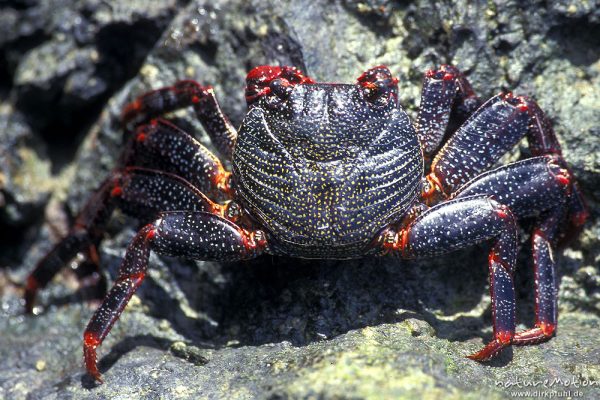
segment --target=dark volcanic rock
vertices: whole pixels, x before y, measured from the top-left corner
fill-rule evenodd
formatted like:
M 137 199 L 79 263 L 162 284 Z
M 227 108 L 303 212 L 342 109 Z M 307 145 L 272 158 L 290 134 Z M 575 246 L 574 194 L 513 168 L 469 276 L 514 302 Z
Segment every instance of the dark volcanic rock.
M 175 0 L 155 2 L 118 1 L 114 2 L 94 1 L 62 1 L 40 2 L 19 11 L 8 9 L 3 15 L 12 23 L 0 40 L 8 72 L 13 77 L 14 99 L 19 109 L 25 112 L 32 124 L 42 131 L 56 124 L 63 124 L 70 127 L 82 117 L 79 113 L 88 114 L 92 105 L 103 99 L 135 74 L 144 58 L 160 36 L 180 3 Z M 54 137 L 73 134 L 73 132 L 55 132 L 48 133 Z
M 3 239 L 0 248 L 12 254 L 21 252 L 14 249 L 22 238 L 32 234 L 26 228 L 40 222 L 44 205 L 53 191 L 67 183 L 57 172 L 66 166 L 65 171 L 74 171 L 68 164 L 91 123 L 96 120 L 109 97 L 137 72 L 143 60 L 164 31 L 181 2 L 175 1 L 148 2 L 122 1 L 113 2 L 60 0 L 51 2 L 42 1 L 18 2 L 12 6 L 0 6 L 0 99 L 5 100 L 0 111 L 0 235 Z
M 137 72 L 143 60 L 159 38 L 178 7 L 184 3 L 175 0 L 155 2 L 121 1 L 112 2 L 60 0 L 56 1 L 24 2 L 0 8 L 0 98 L 11 104 L 10 109 L 3 108 L 0 120 L 3 138 L 1 154 L 3 158 L 0 173 L 15 183 L 11 176 L 27 174 L 28 170 L 12 171 L 14 165 L 31 166 L 40 172 L 25 189 L 17 184 L 0 185 L 5 197 L 6 209 L 0 203 L 0 226 L 22 225 L 41 215 L 43 202 L 49 195 L 56 183 L 50 175 L 49 167 L 56 172 L 70 161 L 85 132 L 97 117 L 108 98 Z M 18 140 L 14 140 L 15 132 L 24 132 Z M 14 108 L 17 116 L 9 115 Z M 18 209 L 18 213 L 11 212 L 11 208 Z
M 419 0 L 403 6 L 391 1 L 192 1 L 168 22 L 181 2 L 107 2 L 64 0 L 50 7 L 44 2 L 20 2 L 0 10 L 0 97 L 8 99 L 0 110 L 0 238 L 0 398 L 428 398 L 509 398 L 522 382 L 549 382 L 540 391 L 578 390 L 591 398 L 600 396 L 600 341 L 596 332 L 600 325 L 600 130 L 600 24 L 598 3 L 533 3 L 460 1 L 454 5 Z M 320 81 L 354 81 L 366 67 L 385 63 L 400 79 L 401 102 L 413 117 L 418 106 L 422 71 L 443 63 L 453 63 L 465 72 L 481 97 L 489 97 L 504 88 L 532 95 L 549 114 L 593 213 L 580 238 L 567 247 L 558 263 L 560 316 L 558 336 L 544 345 L 510 349 L 488 365 L 465 359 L 491 337 L 491 313 L 487 287 L 486 249 L 484 245 L 432 260 L 402 263 L 391 259 L 367 259 L 355 261 L 312 261 L 266 257 L 246 263 L 222 264 L 152 256 L 150 274 L 99 351 L 106 384 L 97 387 L 84 375 L 81 360 L 81 334 L 95 306 L 87 304 L 71 272 L 65 271 L 40 295 L 37 317 L 22 316 L 20 282 L 66 227 L 66 222 L 113 167 L 123 143 L 118 117 L 122 105 L 138 94 L 186 78 L 213 85 L 226 113 L 239 125 L 245 112 L 243 89 L 245 73 L 254 66 L 268 63 L 296 65 Z M 101 263 L 112 280 L 138 223 L 116 214 L 100 250 Z M 533 277 L 528 245 L 524 238 L 516 277 L 519 329 L 533 324 Z M 73 125 L 68 141 L 80 131 L 86 134 L 76 152 L 57 153 L 53 140 L 60 142 L 60 132 L 49 133 L 49 127 Z M 210 147 L 208 139 L 188 109 L 172 116 Z M 556 379 L 589 384 L 584 386 L 557 384 Z M 508 156 L 514 159 L 527 150 L 525 145 Z

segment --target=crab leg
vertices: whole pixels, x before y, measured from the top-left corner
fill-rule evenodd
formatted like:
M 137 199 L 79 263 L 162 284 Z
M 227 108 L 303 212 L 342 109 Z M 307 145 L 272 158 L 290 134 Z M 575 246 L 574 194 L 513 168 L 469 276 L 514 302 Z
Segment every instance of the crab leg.
M 25 313 L 32 313 L 38 290 L 45 287 L 50 281 L 65 265 L 67 261 L 73 258 L 76 254 L 84 249 L 86 245 L 90 244 L 91 240 L 87 233 L 83 229 L 72 228 L 68 235 L 49 251 L 37 264 L 35 269 L 28 275 L 25 286 L 24 301 L 25 299 Z
M 533 156 L 548 154 L 555 154 L 562 155 L 561 147 L 550 122 L 548 118 L 535 101 L 527 96 L 520 96 L 515 99 L 520 103 L 519 107 L 527 112 L 530 122 L 529 129 L 527 133 L 528 138 L 529 148 Z
M 448 195 L 477 175 L 491 166 L 526 134 L 531 121 L 525 105 L 503 93 L 492 98 L 485 103 L 451 136 L 443 147 L 436 155 L 432 163 L 430 177 L 434 177 L 443 192 Z
M 527 97 L 520 97 L 521 101 L 527 106 L 527 110 L 531 121 L 529 130 L 527 134 L 529 147 L 531 151 L 532 155 L 555 154 L 561 156 L 561 160 L 567 170 L 566 162 L 562 158 L 562 151 L 560 145 L 550 122 L 548 118 L 534 100 Z M 575 180 L 570 178 L 571 191 L 568 209 L 568 226 L 559 230 L 555 235 L 574 236 L 580 230 L 588 217 L 589 213 L 582 194 Z
M 229 181 L 230 173 L 225 170 L 220 160 L 211 152 L 190 135 L 166 120 L 159 119 L 138 127 L 134 136 L 129 139 L 127 148 L 121 161 L 122 165 L 134 165 L 164 171 L 180 176 L 204 193 L 215 194 L 220 191 L 227 193 L 229 189 Z
M 517 233 L 515 221 L 509 208 L 485 196 L 471 196 L 445 202 L 427 210 L 406 227 L 398 232 L 390 228 L 379 239 L 379 243 L 388 252 L 406 258 L 416 258 L 443 254 L 487 240 L 494 241 L 488 257 L 494 333 L 494 339 L 480 351 L 468 357 L 480 360 L 490 358 L 512 342 L 515 332 L 515 295 L 512 277 L 516 260 Z
M 493 195 L 495 199 L 510 207 L 518 219 L 540 215 L 532 235 L 532 243 L 535 273 L 535 286 L 536 320 L 534 328 L 516 334 L 513 343 L 519 345 L 534 344 L 551 338 L 554 334 L 557 322 L 557 308 L 556 304 L 557 292 L 555 279 L 554 246 L 559 224 L 565 219 L 571 188 L 571 174 L 566 168 L 561 157 L 557 155 L 546 155 L 513 163 L 491 171 L 476 178 L 455 194 L 457 198 L 481 194 Z
M 161 211 L 180 210 L 203 211 L 216 212 L 220 206 L 211 201 L 199 191 L 181 178 L 171 174 L 158 171 L 132 167 L 112 174 L 82 209 L 68 235 L 51 250 L 45 257 L 41 259 L 27 279 L 25 294 L 26 312 L 30 313 L 38 290 L 46 286 L 61 268 L 79 252 L 100 242 L 106 225 L 115 207 L 120 207 L 130 215 L 147 220 L 154 217 Z
M 483 171 L 489 168 L 524 136 L 527 135 L 529 147 L 533 156 L 548 154 L 554 154 L 562 158 L 560 145 L 548 119 L 533 100 L 524 96 L 514 97 L 509 93 L 502 93 L 492 98 L 479 108 L 446 143 L 433 160 L 430 173 L 426 179 L 429 183 L 429 190 L 423 194 L 426 199 L 438 191 L 448 196 Z M 588 215 L 587 209 L 576 183 L 572 180 L 571 185 L 572 194 L 570 198 L 569 217 L 570 225 L 564 231 L 576 231 L 582 226 Z
M 25 313 L 32 313 L 35 298 L 38 290 L 45 287 L 50 280 L 79 252 L 83 250 L 88 246 L 100 240 L 100 235 L 104 230 L 106 222 L 114 210 L 114 205 L 110 200 L 111 182 L 107 179 L 98 191 L 89 199 L 65 238 L 58 243 L 38 262 L 35 268 L 29 275 L 26 281 L 25 292 Z
M 417 133 L 421 142 L 425 158 L 430 160 L 440 146 L 446 133 L 452 112 L 462 123 L 481 103 L 466 78 L 457 68 L 447 65 L 442 65 L 440 69 L 427 71 L 424 77 L 420 107 L 416 122 Z
M 453 194 L 452 198 L 462 198 L 477 195 L 486 195 L 491 196 L 500 203 L 508 206 L 518 219 L 537 215 L 545 211 L 561 207 L 567 202 L 570 191 L 571 174 L 565 167 L 561 157 L 556 155 L 545 155 L 511 163 L 492 170 L 478 176 Z
M 200 260 L 233 261 L 254 258 L 262 252 L 266 245 L 264 234 L 260 231 L 247 231 L 227 220 L 216 215 L 204 212 L 170 212 L 161 214 L 157 220 L 141 229 L 129 246 L 119 272 L 119 276 L 100 307 L 95 312 L 84 333 L 83 351 L 87 372 L 97 380 L 101 382 L 101 375 L 97 367 L 97 348 L 102 342 L 145 277 L 150 251 L 165 255 L 178 256 Z
M 554 253 L 552 243 L 565 209 L 558 209 L 547 215 L 534 231 L 532 235 L 532 243 L 534 259 L 535 293 L 535 327 L 516 334 L 513 343 L 517 345 L 527 345 L 539 343 L 548 340 L 554 336 L 557 326 L 557 297 L 558 293 L 554 263 Z
M 227 159 L 231 159 L 233 145 L 237 136 L 237 132 L 218 104 L 213 88 L 209 86 L 203 86 L 192 80 L 177 81 L 173 86 L 159 89 L 144 94 L 125 106 L 122 115 L 122 122 L 128 126 L 134 126 L 165 113 L 173 111 L 190 106 L 193 106 L 197 116 L 220 153 Z
M 449 195 L 483 171 L 489 168 L 499 160 L 507 151 L 518 143 L 523 136 L 527 136 L 530 151 L 533 157 L 548 154 L 556 154 L 562 157 L 560 146 L 550 123 L 535 101 L 525 96 L 513 97 L 511 93 L 502 93 L 493 97 L 481 106 L 448 140 L 440 151 L 436 154 L 431 167 L 430 180 L 438 184 L 440 190 Z
M 111 194 L 111 200 L 115 202 L 118 207 L 131 216 L 142 219 L 150 219 L 155 217 L 159 212 L 184 210 L 193 211 L 202 211 L 220 213 L 223 206 L 215 203 L 181 177 L 166 172 L 136 167 L 129 167 L 119 173 L 113 175 Z

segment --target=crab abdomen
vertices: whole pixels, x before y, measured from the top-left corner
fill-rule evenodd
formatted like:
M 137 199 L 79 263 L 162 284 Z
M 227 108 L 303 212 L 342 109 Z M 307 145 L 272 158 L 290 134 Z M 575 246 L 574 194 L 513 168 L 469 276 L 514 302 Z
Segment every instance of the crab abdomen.
M 417 196 L 422 169 L 422 158 L 416 135 L 405 113 L 397 109 L 392 110 L 385 118 L 374 118 L 372 123 L 363 120 L 360 126 L 368 128 L 368 137 L 361 143 L 347 139 L 361 133 L 349 128 L 333 127 L 336 142 L 330 154 L 324 148 L 316 149 L 317 141 L 322 141 L 322 133 L 317 132 L 301 141 L 301 132 L 294 132 L 294 141 L 287 141 L 280 125 L 275 124 L 271 115 L 260 107 L 255 107 L 248 114 L 240 130 L 233 156 L 234 177 L 239 201 L 270 234 L 271 252 L 305 258 L 352 258 L 364 255 L 365 250 L 380 229 L 401 218 Z M 288 123 L 284 129 L 298 130 Z M 317 158 L 313 154 L 324 154 Z

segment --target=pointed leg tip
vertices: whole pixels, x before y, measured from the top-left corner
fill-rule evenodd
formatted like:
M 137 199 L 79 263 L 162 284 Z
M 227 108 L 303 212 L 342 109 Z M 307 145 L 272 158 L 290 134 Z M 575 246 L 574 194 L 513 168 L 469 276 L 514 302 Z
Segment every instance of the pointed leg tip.
M 25 300 L 24 313 L 27 315 L 32 315 L 33 313 L 33 303 L 28 301 L 27 299 Z
M 502 342 L 498 340 L 493 340 L 484 347 L 484 348 L 477 352 L 466 356 L 469 359 L 481 362 L 489 361 L 490 360 L 500 353 L 500 351 L 509 346 L 511 343 Z
M 466 355 L 466 358 L 476 361 L 485 361 L 480 358 L 479 353 L 472 353 L 474 354 Z
M 86 371 L 89 376 L 93 378 L 96 382 L 100 384 L 104 383 L 104 381 L 101 374 L 98 369 L 97 366 L 95 359 L 90 361 L 87 357 L 85 361 L 86 367 Z
M 25 288 L 24 296 L 23 296 L 25 303 L 25 313 L 29 315 L 32 314 L 39 285 L 37 281 L 33 276 L 29 276 L 26 283 Z
M 84 362 L 87 373 L 96 381 L 99 383 L 103 383 L 102 376 L 98 369 L 97 364 L 97 354 L 96 349 L 99 345 L 100 341 L 98 337 L 95 333 L 91 332 L 86 332 L 84 335 L 84 344 L 83 348 Z
M 484 353 L 485 349 L 484 349 L 480 351 L 466 356 L 466 358 L 468 358 L 472 360 L 480 362 L 484 362 L 490 360 L 492 356 Z
M 98 384 L 103 384 L 104 382 L 102 375 L 96 370 L 97 371 L 93 371 L 87 370 L 87 374 Z
M 90 377 L 100 384 L 104 383 L 103 382 L 102 376 L 97 367 L 96 354 L 95 349 L 84 349 L 84 358 L 86 371 Z

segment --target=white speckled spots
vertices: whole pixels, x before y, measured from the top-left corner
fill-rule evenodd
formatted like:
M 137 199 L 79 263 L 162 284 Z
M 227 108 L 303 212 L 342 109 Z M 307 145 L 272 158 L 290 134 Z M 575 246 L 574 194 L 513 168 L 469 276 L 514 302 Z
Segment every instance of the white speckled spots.
M 304 257 L 341 258 L 360 256 L 377 231 L 386 225 L 399 219 L 417 197 L 422 173 L 422 160 L 416 135 L 405 113 L 391 101 L 386 107 L 375 108 L 365 100 L 358 85 L 302 85 L 294 88 L 288 107 L 282 109 L 254 106 L 244 121 L 234 153 L 234 176 L 237 182 L 241 202 L 258 217 L 277 239 L 276 252 Z

